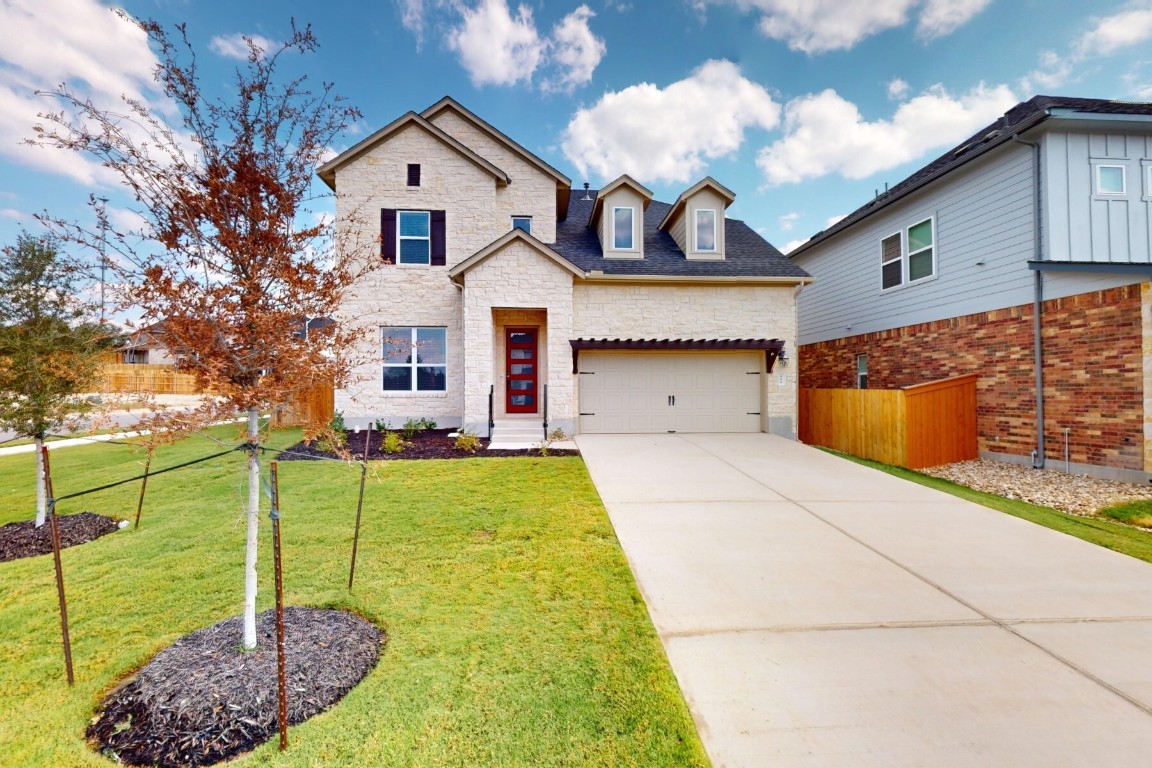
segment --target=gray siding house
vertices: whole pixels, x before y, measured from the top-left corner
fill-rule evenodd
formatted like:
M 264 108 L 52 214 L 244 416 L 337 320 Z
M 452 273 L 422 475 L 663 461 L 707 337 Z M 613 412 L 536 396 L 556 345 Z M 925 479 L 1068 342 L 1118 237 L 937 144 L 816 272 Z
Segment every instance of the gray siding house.
M 816 278 L 798 297 L 798 347 L 801 387 L 900 387 L 966 373 L 979 373 L 977 422 L 982 456 L 1063 468 L 1066 460 L 1074 470 L 1144 481 L 1152 470 L 1152 325 L 1148 314 L 1152 273 L 1152 104 L 1039 96 L 1013 107 L 1004 116 L 791 252 L 790 259 Z

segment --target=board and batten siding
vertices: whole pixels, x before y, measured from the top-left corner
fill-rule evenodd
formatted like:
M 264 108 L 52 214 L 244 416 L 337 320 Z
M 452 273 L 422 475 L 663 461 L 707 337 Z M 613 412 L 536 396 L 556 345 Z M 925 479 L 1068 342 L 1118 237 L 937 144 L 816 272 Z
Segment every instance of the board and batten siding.
M 1034 298 L 1034 274 L 1026 262 L 1034 258 L 1034 181 L 1032 148 L 1008 143 L 892 205 L 796 258 L 796 263 L 816 278 L 798 296 L 799 333 L 797 342 L 802 345 L 1031 303 Z M 880 240 L 931 216 L 935 216 L 936 275 L 931 279 L 882 292 Z M 1066 242 L 1071 226 L 1056 214 L 1049 213 L 1054 197 L 1066 202 L 1078 198 L 1087 217 L 1093 190 L 1086 142 L 1079 175 L 1064 179 L 1052 169 L 1049 136 L 1043 138 L 1044 219 L 1041 230 L 1045 258 L 1069 258 L 1069 248 L 1053 253 L 1053 243 L 1062 228 Z M 1045 299 L 1059 298 L 1141 282 L 1142 277 L 1094 273 L 1046 273 L 1044 280 Z M 1134 180 L 1143 185 L 1139 170 L 1129 176 L 1129 206 L 1139 203 L 1144 189 L 1133 191 Z M 1086 222 L 1075 228 L 1088 239 L 1090 227 Z M 1072 260 L 1090 260 L 1089 255 L 1072 253 Z M 1077 191 L 1069 193 L 1067 184 L 1077 185 Z M 1147 242 L 1147 215 L 1142 221 Z M 1093 257 L 1096 261 L 1123 260 Z
M 1046 258 L 1059 261 L 1089 261 L 1119 263 L 1149 263 L 1152 259 L 1152 196 L 1148 187 L 1147 167 L 1152 161 L 1152 135 L 1053 131 L 1045 134 L 1043 145 L 1047 225 L 1051 234 L 1046 246 Z M 1093 160 L 1126 167 L 1126 195 L 1113 197 L 1096 195 Z

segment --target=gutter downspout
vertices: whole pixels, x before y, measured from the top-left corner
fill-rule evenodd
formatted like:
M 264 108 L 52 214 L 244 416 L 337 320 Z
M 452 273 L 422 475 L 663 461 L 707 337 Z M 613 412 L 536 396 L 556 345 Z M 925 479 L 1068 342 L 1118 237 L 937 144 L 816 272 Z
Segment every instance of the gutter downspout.
M 1045 434 L 1044 429 L 1045 420 L 1043 387 L 1044 383 L 1043 371 L 1042 338 L 1043 272 L 1038 269 L 1034 271 L 1034 318 L 1033 327 L 1037 445 L 1032 456 L 1032 467 L 1038 469 L 1044 468 L 1046 455 Z M 1041 182 L 1041 147 L 1039 143 L 1022 140 L 1017 133 L 1012 138 L 1014 142 L 1033 147 L 1034 207 L 1033 237 L 1034 241 L 1034 261 L 1043 261 L 1043 251 L 1041 238 L 1042 193 Z

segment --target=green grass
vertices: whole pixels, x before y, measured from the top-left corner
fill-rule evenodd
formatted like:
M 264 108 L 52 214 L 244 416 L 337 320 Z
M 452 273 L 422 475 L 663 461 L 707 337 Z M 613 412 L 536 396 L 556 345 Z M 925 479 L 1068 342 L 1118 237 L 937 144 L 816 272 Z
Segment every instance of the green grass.
M 1006 513 L 1148 562 L 1152 562 L 1152 533 L 1106 519 L 1073 515 L 1055 509 L 978 491 L 965 486 L 910 470 L 880 463 L 829 450 L 829 452 L 847 459 Z
M 1117 504 L 1098 510 L 1097 515 L 1142 528 L 1152 528 L 1152 500 L 1139 500 Z
M 602 506 L 579 457 L 386 462 L 367 489 L 355 591 L 346 588 L 359 470 L 334 463 L 282 462 L 280 468 L 287 603 L 351 610 L 385 628 L 389 641 L 376 668 L 337 706 L 290 731 L 291 747 L 280 755 L 274 739 L 228 766 L 682 766 L 708 764 L 693 724 Z M 143 524 L 64 551 L 77 684 L 71 690 L 65 685 L 51 555 L 0 564 L 0 763 L 6 766 L 108 766 L 84 744 L 83 732 L 104 693 L 182 635 L 240 612 L 242 600 L 244 457 L 237 453 L 150 480 Z M 143 457 L 122 446 L 96 445 L 52 453 L 57 495 L 139 473 Z M 32 455 L 0 457 L 0 524 L 32 517 Z M 133 515 L 139 486 L 134 483 L 61 504 L 63 514 L 88 510 L 127 518 Z M 158 452 L 153 467 L 169 466 L 219 449 L 201 437 Z M 262 524 L 260 611 L 272 604 L 270 533 L 266 515 Z M 289 434 L 273 438 L 284 446 L 296 438 Z

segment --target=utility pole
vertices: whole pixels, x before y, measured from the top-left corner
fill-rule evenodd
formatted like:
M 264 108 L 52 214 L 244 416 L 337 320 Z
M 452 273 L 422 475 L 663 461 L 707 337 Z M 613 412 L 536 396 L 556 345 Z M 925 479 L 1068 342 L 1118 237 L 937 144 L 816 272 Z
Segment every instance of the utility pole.
M 102 326 L 105 321 L 105 295 L 106 273 L 106 230 L 107 226 L 106 215 L 106 205 L 109 199 L 105 197 L 99 197 L 95 199 L 101 203 L 98 222 L 100 229 L 101 238 L 100 243 L 100 322 Z

